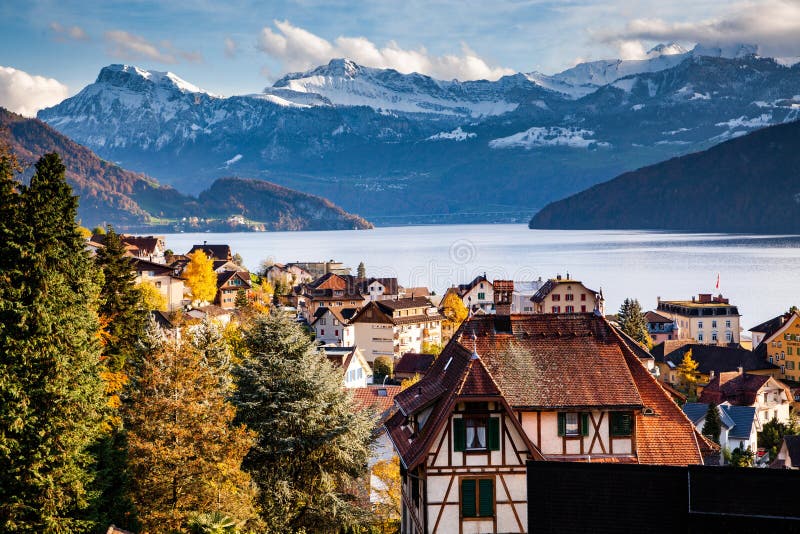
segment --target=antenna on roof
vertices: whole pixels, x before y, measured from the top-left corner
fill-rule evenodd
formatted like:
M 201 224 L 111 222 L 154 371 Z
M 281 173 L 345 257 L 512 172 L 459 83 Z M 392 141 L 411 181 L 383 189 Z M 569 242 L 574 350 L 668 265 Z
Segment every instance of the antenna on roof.
M 471 360 L 476 360 L 480 358 L 477 352 L 476 340 L 477 338 L 474 331 L 474 327 L 472 336 L 473 340 L 473 352 L 471 356 Z

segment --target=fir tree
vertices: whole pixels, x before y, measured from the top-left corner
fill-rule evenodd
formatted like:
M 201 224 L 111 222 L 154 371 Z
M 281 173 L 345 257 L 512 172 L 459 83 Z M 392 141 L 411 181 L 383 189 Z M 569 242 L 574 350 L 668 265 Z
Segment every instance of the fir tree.
M 220 386 L 219 369 L 215 369 L 193 343 L 163 341 L 155 343 L 159 349 L 142 357 L 140 370 L 130 402 L 123 407 L 127 426 L 134 499 L 145 532 L 170 532 L 179 530 L 198 513 L 219 512 L 230 516 L 240 523 L 254 519 L 253 497 L 255 493 L 248 475 L 239 468 L 254 436 L 242 426 L 232 426 L 235 409 L 226 399 L 226 390 Z
M 99 324 L 97 315 L 99 280 L 76 224 L 77 202 L 65 180 L 65 168 L 56 154 L 47 154 L 39 160 L 28 187 L 22 187 L 18 197 L 8 196 L 6 179 L 0 188 L 18 209 L 16 218 L 0 224 L 14 224 L 13 242 L 1 245 L 14 265 L 0 278 L 0 530 L 7 532 L 79 532 L 93 527 L 87 511 L 94 496 L 91 490 L 96 469 L 88 449 L 101 434 L 105 400 L 100 374 Z
M 109 433 L 94 449 L 98 459 L 98 474 L 97 485 L 100 492 L 96 507 L 99 524 L 113 524 L 125 528 L 135 528 L 136 524 L 132 501 L 128 491 L 130 483 L 127 466 L 127 448 L 123 425 L 119 412 L 123 390 L 129 381 L 129 366 L 137 354 L 138 342 L 143 337 L 148 321 L 148 313 L 144 303 L 144 296 L 137 288 L 130 258 L 125 255 L 125 247 L 118 234 L 109 226 L 105 236 L 104 247 L 98 249 L 95 262 L 103 274 L 99 310 L 102 332 L 103 353 L 102 358 L 103 370 L 101 374 L 108 397 L 109 416 L 107 420 Z
M 702 434 L 709 439 L 718 444 L 719 444 L 721 429 L 721 421 L 717 405 L 713 403 L 710 403 L 705 418 L 705 422 L 702 429 Z
M 257 317 L 245 333 L 245 341 L 249 354 L 235 370 L 236 386 L 233 397 L 238 409 L 238 419 L 257 433 L 256 443 L 243 464 L 260 488 L 260 501 L 263 520 L 276 532 L 296 532 L 304 529 L 315 532 L 338 532 L 340 527 L 361 523 L 364 517 L 348 487 L 353 487 L 358 479 L 366 474 L 373 424 L 372 413 L 354 410 L 351 399 L 342 386 L 341 370 L 336 369 L 316 349 L 311 339 L 291 317 L 274 313 Z
M 626 298 L 619 311 L 617 317 L 617 321 L 622 331 L 637 342 L 649 349 L 652 347 L 652 340 L 648 332 L 645 316 L 637 299 L 632 299 Z

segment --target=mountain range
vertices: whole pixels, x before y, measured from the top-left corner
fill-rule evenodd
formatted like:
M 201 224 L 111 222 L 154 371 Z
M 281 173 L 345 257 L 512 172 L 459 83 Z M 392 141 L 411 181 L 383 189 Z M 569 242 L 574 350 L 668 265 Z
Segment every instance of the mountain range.
M 646 59 L 634 61 L 613 60 L 584 63 L 555 75 L 521 73 L 490 81 L 442 81 L 425 76 L 362 66 L 342 58 L 306 72 L 288 74 L 258 94 L 223 97 L 203 90 L 173 74 L 120 65 L 103 67 L 94 83 L 58 105 L 41 111 L 38 118 L 112 162 L 151 176 L 182 191 L 196 195 L 220 177 L 233 175 L 260 179 L 324 197 L 377 223 L 512 221 L 526 220 L 543 206 L 627 171 L 706 148 L 764 126 L 800 118 L 800 64 L 758 56 L 752 46 L 720 48 L 699 45 L 689 52 L 676 45 L 662 45 L 651 50 Z
M 549 205 L 535 215 L 528 225 L 532 228 L 551 229 L 650 229 L 734 233 L 738 232 L 751 233 L 800 234 L 800 121 L 787 124 L 771 126 L 720 144 L 705 151 L 684 156 L 631 172 Z
M 90 150 L 73 141 L 39 120 L 28 119 L 0 107 L 0 144 L 8 146 L 24 168 L 23 178 L 30 176 L 35 162 L 45 153 L 54 152 L 59 154 L 66 168 L 66 177 L 79 199 L 78 214 L 82 224 L 89 227 L 110 223 L 120 230 L 132 231 L 221 230 L 312 230 L 370 228 L 371 224 L 362 218 L 348 213 L 325 199 L 259 180 L 250 180 L 228 177 L 215 180 L 210 187 L 196 198 L 181 193 L 172 187 L 160 185 L 156 180 L 146 175 L 132 172 L 100 158 Z

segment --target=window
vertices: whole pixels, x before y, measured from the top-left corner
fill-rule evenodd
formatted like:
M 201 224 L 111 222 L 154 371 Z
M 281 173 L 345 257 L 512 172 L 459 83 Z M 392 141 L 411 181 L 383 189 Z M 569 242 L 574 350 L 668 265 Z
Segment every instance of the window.
M 478 517 L 494 517 L 494 482 L 493 478 L 463 478 L 461 481 L 461 516 L 465 518 Z
M 730 328 L 731 326 L 731 322 L 730 320 L 726 320 L 725 323 L 726 328 Z
M 633 420 L 632 414 L 628 412 L 612 412 L 610 419 L 610 430 L 611 436 L 632 436 Z
M 454 444 L 454 451 L 458 452 L 469 451 L 474 451 L 499 450 L 499 418 L 476 416 L 468 416 L 453 420 Z
M 338 337 L 339 333 L 339 331 L 340 330 L 336 329 L 334 335 Z
M 574 313 L 574 306 L 569 305 L 571 306 L 566 306 L 565 309 L 566 313 Z
M 589 422 L 588 413 L 569 412 L 565 413 L 558 413 L 558 436 L 587 436 L 588 432 Z
M 698 340 L 699 342 L 703 342 L 704 338 L 704 335 L 702 331 L 698 332 Z
M 726 342 L 731 343 L 733 339 L 732 332 L 730 331 L 726 331 Z
M 477 298 L 480 300 L 485 300 L 485 293 L 481 292 L 480 291 L 477 295 Z
M 703 321 L 698 321 L 698 328 L 703 328 Z
M 320 318 L 319 323 L 320 321 L 320 325 L 326 325 L 326 320 L 323 316 L 323 318 Z
M 586 301 L 586 294 L 581 294 L 581 301 Z
M 565 295 L 565 300 L 568 301 L 574 301 L 574 295 L 570 293 L 569 293 Z
M 323 336 L 325 335 L 325 330 L 323 329 L 321 329 L 321 331 L 320 335 Z
M 787 355 L 791 356 L 793 355 L 793 351 L 791 346 L 787 346 L 786 353 Z
M 560 301 L 560 295 L 556 294 L 554 294 L 553 296 L 552 294 L 552 299 L 554 302 L 559 301 Z
M 552 313 L 560 313 L 560 306 L 553 306 L 552 309 Z
M 713 331 L 711 335 L 712 337 L 712 342 L 717 342 L 718 338 L 717 333 L 716 331 Z
M 717 328 L 717 322 L 716 320 L 712 320 L 712 328 Z
M 586 305 L 581 305 L 581 312 L 585 312 L 587 311 L 586 309 Z

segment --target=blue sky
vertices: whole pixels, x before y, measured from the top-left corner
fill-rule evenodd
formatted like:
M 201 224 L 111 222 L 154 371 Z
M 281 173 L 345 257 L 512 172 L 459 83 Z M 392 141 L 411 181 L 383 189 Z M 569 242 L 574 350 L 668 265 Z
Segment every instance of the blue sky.
M 151 0 L 103 1 L 7 0 L 0 5 L 0 67 L 0 105 L 6 105 L 16 97 L 7 86 L 15 82 L 14 91 L 32 94 L 38 91 L 73 94 L 94 80 L 101 66 L 113 63 L 129 63 L 156 70 L 168 70 L 209 91 L 225 95 L 257 92 L 288 71 L 305 69 L 340 55 L 351 55 L 360 63 L 406 71 L 415 70 L 441 78 L 495 78 L 514 71 L 555 73 L 581 61 L 615 57 L 638 58 L 655 43 L 674 40 L 689 46 L 701 40 L 758 43 L 766 54 L 783 56 L 800 55 L 800 0 L 518 0 L 376 1 L 308 0 L 156 2 Z

